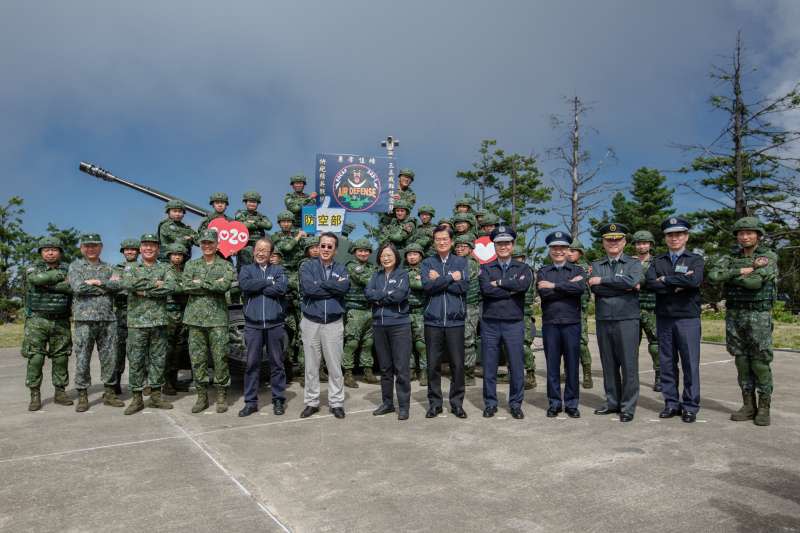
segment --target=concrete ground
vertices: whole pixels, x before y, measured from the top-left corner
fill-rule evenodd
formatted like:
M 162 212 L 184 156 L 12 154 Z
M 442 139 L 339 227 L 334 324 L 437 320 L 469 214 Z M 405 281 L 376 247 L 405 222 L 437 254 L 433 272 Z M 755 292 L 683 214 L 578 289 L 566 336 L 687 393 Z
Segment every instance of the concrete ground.
M 495 419 L 482 419 L 481 386 L 467 389 L 467 421 L 444 415 L 435 420 L 424 419 L 426 392 L 413 383 L 411 420 L 401 423 L 392 415 L 376 418 L 370 414 L 380 401 L 379 386 L 366 384 L 347 392 L 347 419 L 335 420 L 324 407 L 319 416 L 301 420 L 302 392 L 297 384 L 290 386 L 287 415 L 276 418 L 269 407 L 269 392 L 262 393 L 263 411 L 244 420 L 235 416 L 242 405 L 240 378 L 235 381 L 229 413 L 191 415 L 192 395 L 180 396 L 171 411 L 146 410 L 132 417 L 100 403 L 101 386 L 92 386 L 90 412 L 78 415 L 72 408 L 53 405 L 49 377 L 43 386 L 44 409 L 29 414 L 23 360 L 16 349 L 0 350 L 0 528 L 4 531 L 315 531 L 716 531 L 800 531 L 800 399 L 796 393 L 800 375 L 800 354 L 776 352 L 772 426 L 764 428 L 727 419 L 740 402 L 733 363 L 722 346 L 702 345 L 702 409 L 695 425 L 657 419 L 663 401 L 649 388 L 653 375 L 646 352 L 641 353 L 641 398 L 635 422 L 623 425 L 614 417 L 593 416 L 592 409 L 602 403 L 600 362 L 594 352 L 595 389 L 581 391 L 581 419 L 545 418 L 543 359 L 539 358 L 539 388 L 526 394 L 525 420 L 512 420 L 503 408 Z M 501 385 L 501 401 L 505 399 L 508 385 Z M 92 375 L 99 376 L 96 359 Z

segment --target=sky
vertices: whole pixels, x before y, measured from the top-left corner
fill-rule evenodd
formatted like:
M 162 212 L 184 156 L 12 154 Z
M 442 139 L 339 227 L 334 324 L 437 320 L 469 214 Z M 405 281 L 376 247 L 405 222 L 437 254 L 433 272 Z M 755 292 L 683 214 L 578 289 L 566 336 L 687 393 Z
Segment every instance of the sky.
M 154 230 L 164 211 L 161 202 L 78 172 L 79 161 L 89 161 L 121 176 L 206 206 L 209 193 L 222 189 L 232 197 L 231 213 L 240 207 L 241 192 L 255 188 L 265 197 L 261 209 L 274 221 L 293 173 L 314 174 L 314 155 L 319 152 L 383 155 L 379 142 L 389 134 L 399 139 L 398 165 L 415 169 L 418 204 L 432 204 L 440 214 L 450 213 L 454 199 L 466 192 L 455 172 L 470 168 L 482 139 L 493 138 L 507 151 L 539 155 L 545 181 L 553 180 L 556 163 L 545 158 L 547 150 L 564 142 L 563 132 L 551 129 L 550 115 L 567 113 L 566 98 L 576 95 L 593 106 L 584 122 L 592 128 L 586 145 L 597 157 L 612 146 L 618 159 L 601 177 L 624 188 L 635 168 L 646 166 L 668 171 L 684 166 L 691 158 L 673 145 L 710 142 L 719 132 L 724 118 L 710 109 L 707 98 L 720 88 L 708 75 L 711 65 L 729 62 L 737 31 L 742 29 L 748 61 L 760 69 L 747 89 L 754 94 L 771 94 L 797 81 L 800 70 L 800 2 L 692 1 L 432 2 L 415 0 L 387 3 L 363 1 L 249 2 L 174 1 L 170 2 L 44 1 L 36 2 L 10 0 L 0 3 L 0 114 L 1 202 L 15 194 L 25 198 L 25 229 L 42 235 L 48 222 L 101 233 L 115 254 L 118 241 Z M 675 199 L 678 214 L 701 207 L 699 198 L 678 187 Z M 552 201 L 544 221 L 558 223 L 558 200 Z M 687 178 L 667 173 L 673 185 Z M 187 214 L 186 222 L 196 224 L 199 218 Z

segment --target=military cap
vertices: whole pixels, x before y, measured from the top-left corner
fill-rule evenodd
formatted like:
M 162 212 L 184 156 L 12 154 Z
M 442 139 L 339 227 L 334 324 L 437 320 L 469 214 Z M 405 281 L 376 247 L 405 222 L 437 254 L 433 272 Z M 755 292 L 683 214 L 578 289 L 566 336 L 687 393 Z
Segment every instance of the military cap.
M 39 239 L 37 246 L 37 252 L 41 252 L 42 248 L 59 248 L 63 253 L 64 249 L 63 244 L 59 238 L 51 236 L 46 236 Z
M 415 177 L 415 174 L 413 170 L 408 168 L 404 168 L 399 171 L 398 178 L 401 176 L 405 176 L 409 177 L 413 181 Z
M 628 228 L 622 224 L 612 222 L 599 227 L 598 231 L 601 235 L 602 238 L 609 239 L 620 239 L 625 238 L 628 232 Z
M 500 222 L 498 216 L 492 213 L 486 213 L 483 217 L 480 223 L 481 227 L 489 225 L 496 225 Z
M 176 242 L 169 244 L 166 248 L 166 254 L 181 254 L 185 256 L 187 255 L 187 251 L 185 247 L 181 244 Z
M 243 194 L 243 201 L 254 201 L 260 203 L 262 201 L 260 193 L 259 193 L 255 191 L 248 191 Z
M 355 230 L 356 226 L 353 224 L 349 222 L 345 222 L 342 227 L 341 234 L 346 237 Z
M 125 239 L 120 243 L 120 252 L 123 252 L 124 249 L 134 249 L 138 250 L 140 246 L 140 240 L 131 238 Z
M 493 230 L 490 235 L 490 239 L 494 242 L 515 242 L 517 234 L 512 228 L 504 225 L 500 225 Z
M 749 216 L 738 219 L 734 224 L 732 231 L 735 236 L 738 231 L 744 230 L 748 230 L 755 231 L 763 235 L 765 232 L 763 225 L 760 220 L 756 217 Z
M 546 246 L 568 246 L 572 243 L 572 238 L 570 234 L 566 232 L 559 231 L 555 231 L 546 236 L 545 240 Z
M 418 214 L 427 213 L 431 215 L 431 217 L 434 217 L 436 212 L 434 208 L 432 206 L 428 205 L 423 205 L 418 208 Z
M 513 257 L 527 257 L 527 252 L 525 248 L 521 245 L 518 244 L 513 247 L 512 256 Z
M 178 200 L 171 200 L 166 203 L 165 208 L 165 212 L 167 212 L 168 213 L 170 209 L 180 209 L 184 211 L 185 213 L 185 205 L 182 201 Z
M 294 221 L 294 216 L 290 211 L 286 210 L 285 210 L 278 213 L 277 219 L 279 222 L 282 221 Z
M 460 235 L 456 237 L 455 242 L 454 240 L 455 245 L 461 245 L 459 244 L 467 245 L 474 249 L 474 240 L 468 235 Z
M 200 233 L 199 242 L 218 242 L 218 235 L 216 230 L 212 229 L 206 229 Z
M 634 233 L 632 239 L 632 243 L 643 242 L 649 242 L 655 245 L 655 239 L 651 232 L 645 230 L 641 230 Z M 664 224 L 662 224 L 662 228 L 664 228 Z M 672 220 L 677 220 L 675 219 L 669 219 Z
M 472 216 L 468 213 L 457 213 L 452 217 L 452 221 L 454 225 L 460 222 L 465 222 L 472 226 Z
M 373 251 L 373 247 L 371 242 L 367 238 L 362 238 L 357 240 L 352 243 L 349 248 L 349 253 L 351 254 L 355 253 L 356 250 L 361 249 L 369 250 L 371 252 Z
M 584 253 L 585 249 L 581 241 L 576 238 L 572 242 L 569 247 L 570 250 L 578 250 Z
M 445 224 L 451 227 L 452 227 L 453 224 L 451 220 L 447 218 L 440 218 L 438 222 L 437 221 L 437 226 Z
M 401 199 L 399 199 L 394 202 L 393 209 L 396 209 L 400 208 L 405 209 L 410 213 L 411 209 L 411 205 L 406 201 Z
M 139 239 L 140 243 L 148 242 L 152 242 L 159 243 L 160 245 L 160 240 L 157 235 L 150 233 L 145 233 Z
M 102 244 L 102 240 L 100 235 L 96 233 L 89 233 L 81 235 L 80 240 L 80 244 Z
M 455 207 L 457 207 L 460 205 L 465 205 L 470 207 L 471 210 L 472 206 L 472 201 L 469 196 L 464 196 L 458 199 L 457 199 L 455 203 Z
M 424 250 L 421 245 L 415 242 L 412 242 L 407 245 L 403 251 L 404 258 L 406 254 L 410 252 L 417 252 L 421 254 L 422 255 L 424 255 Z
M 289 178 L 290 184 L 293 184 L 297 182 L 301 182 L 304 184 L 308 183 L 307 182 L 307 177 L 301 174 L 296 174 L 298 175 L 294 175 Z
M 664 234 L 679 232 L 688 232 L 691 227 L 690 223 L 684 219 L 677 217 L 671 217 L 663 222 L 662 221 L 661 228 Z M 652 235 L 650 235 L 650 236 L 652 240 Z M 635 241 L 635 235 L 634 237 L 634 243 Z
M 319 237 L 315 235 L 313 236 L 309 236 L 303 239 L 303 244 L 304 250 L 308 250 L 308 248 L 319 245 Z
M 222 202 L 229 203 L 228 194 L 221 192 L 215 192 L 210 195 L 209 201 L 209 205 L 211 205 L 215 202 L 221 201 Z

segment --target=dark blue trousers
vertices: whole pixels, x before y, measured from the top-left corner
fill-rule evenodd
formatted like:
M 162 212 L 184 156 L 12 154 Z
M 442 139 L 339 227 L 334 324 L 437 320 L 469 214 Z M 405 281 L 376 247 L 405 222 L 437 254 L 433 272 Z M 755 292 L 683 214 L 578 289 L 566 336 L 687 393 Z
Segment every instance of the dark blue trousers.
M 579 399 L 579 367 L 581 332 L 581 324 L 543 324 L 542 328 L 543 342 L 547 371 L 547 392 L 549 407 L 562 410 L 562 396 L 560 382 L 561 361 L 563 356 L 566 380 L 563 395 L 563 406 L 570 408 L 577 408 Z
M 485 407 L 496 407 L 498 403 L 496 390 L 497 386 L 497 372 L 501 350 L 501 344 L 505 346 L 508 362 L 510 388 L 508 403 L 509 407 L 521 407 L 524 396 L 524 320 L 514 321 L 487 319 L 482 319 L 480 327 L 481 335 L 481 354 L 483 370 L 483 395 Z
M 258 405 L 258 392 L 260 381 L 260 372 L 263 347 L 266 346 L 270 364 L 270 380 L 272 400 L 285 400 L 286 377 L 283 359 L 283 340 L 286 333 L 283 324 L 265 329 L 260 329 L 246 326 L 244 334 L 247 354 L 247 360 L 244 378 L 244 392 L 245 404 Z
M 699 373 L 701 326 L 700 318 L 672 318 L 657 316 L 657 333 L 659 345 L 659 360 L 661 368 L 661 376 L 662 392 L 666 407 L 673 409 L 682 408 L 688 412 L 695 413 L 699 412 L 700 392 L 700 378 Z M 681 370 L 683 374 L 683 388 L 682 401 L 679 396 L 679 382 Z

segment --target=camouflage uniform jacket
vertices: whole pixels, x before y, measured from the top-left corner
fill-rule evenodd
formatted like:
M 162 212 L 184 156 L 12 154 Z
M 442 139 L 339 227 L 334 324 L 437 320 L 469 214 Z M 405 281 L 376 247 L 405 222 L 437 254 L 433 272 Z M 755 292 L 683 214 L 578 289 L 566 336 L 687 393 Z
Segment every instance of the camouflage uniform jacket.
M 249 242 L 252 244 L 260 238 L 266 235 L 266 232 L 272 229 L 272 223 L 268 217 L 257 211 L 251 212 L 245 209 L 235 212 L 234 220 L 241 222 L 247 227 L 249 234 Z
M 420 245 L 423 249 L 425 253 L 422 255 L 427 255 L 431 252 L 433 245 L 433 232 L 436 226 L 431 223 L 426 224 L 418 223 L 414 232 L 408 242 L 413 242 Z
M 190 258 L 192 245 L 197 236 L 194 230 L 189 226 L 181 221 L 174 221 L 168 218 L 159 223 L 157 230 L 157 234 L 160 241 L 160 246 L 159 261 L 168 262 L 168 255 L 166 251 L 169 245 L 177 243 L 182 245 L 186 248 L 187 254 L 187 260 L 189 256 Z
M 398 189 L 396 194 L 399 196 L 399 200 L 406 202 L 413 208 L 416 202 L 416 195 L 414 191 L 410 187 L 405 190 Z
M 584 314 L 588 313 L 588 309 L 591 298 L 591 291 L 587 282 L 586 288 L 584 292 L 581 297 L 581 312 Z M 589 263 L 581 258 L 577 263 L 578 267 L 579 265 L 589 276 L 591 267 Z
M 124 290 L 124 285 L 121 285 L 122 289 L 115 293 L 114 298 L 114 309 L 118 321 L 125 321 L 127 316 L 128 300 L 128 294 L 127 290 Z M 126 267 L 137 263 L 134 261 L 126 261 L 114 265 L 114 271 L 121 279 Z
M 425 304 L 425 294 L 423 289 L 421 271 L 421 263 L 414 266 L 406 265 L 404 268 L 408 271 L 410 292 L 408 299 L 411 314 L 412 313 L 422 314 L 422 310 Z
M 150 266 L 142 262 L 126 265 L 122 279 L 122 287 L 128 291 L 128 309 L 127 324 L 129 328 L 137 328 L 165 326 L 169 323 L 169 317 L 167 311 L 167 296 L 175 290 L 176 280 L 171 267 L 161 262 Z M 160 280 L 162 286 L 157 285 Z
M 773 307 L 776 294 L 777 262 L 778 258 L 774 251 L 759 245 L 751 256 L 745 256 L 741 250 L 731 255 L 722 257 L 708 275 L 709 280 L 714 283 L 723 285 L 726 302 L 726 307 L 733 309 L 746 309 L 756 311 L 768 311 Z M 753 272 L 746 276 L 740 275 L 740 268 L 754 267 Z M 768 263 L 764 266 L 755 266 L 756 258 L 765 258 Z
M 166 303 L 168 315 L 173 322 L 180 321 L 188 299 L 187 295 L 183 293 L 183 286 L 182 282 L 183 278 L 183 268 L 180 269 L 170 264 L 169 267 L 175 280 L 174 290 L 167 296 Z
M 481 301 L 482 301 L 480 287 L 479 275 L 481 268 L 480 264 L 472 255 L 466 257 L 468 266 L 469 282 L 466 300 L 467 305 L 474 306 L 480 305 Z
M 75 259 L 70 265 L 68 272 L 69 284 L 74 294 L 72 309 L 73 319 L 77 321 L 115 321 L 116 317 L 113 308 L 113 294 L 121 289 L 119 280 L 111 281 L 112 276 L 118 276 L 111 265 L 98 261 L 95 265 L 83 258 Z M 84 281 L 96 278 L 102 282 L 101 286 L 87 285 Z
M 42 261 L 36 261 L 26 269 L 26 288 L 25 311 L 26 317 L 39 316 L 47 318 L 65 318 L 69 316 L 70 310 L 71 290 L 67 278 L 68 271 L 66 266 L 61 264 L 54 268 L 50 268 Z
M 350 279 L 350 286 L 348 291 L 344 298 L 346 309 L 369 310 L 370 306 L 365 295 L 364 291 L 373 274 L 376 270 L 376 266 L 369 262 L 362 263 L 357 260 L 352 260 L 347 262 L 346 266 Z
M 294 215 L 295 219 L 295 224 L 299 227 L 300 218 L 301 218 L 302 207 L 308 205 L 316 205 L 316 199 L 312 198 L 304 192 L 298 193 L 292 191 L 287 193 L 284 198 L 284 202 L 286 209 Z
M 651 255 L 647 260 L 641 261 L 643 270 L 643 275 L 640 284 L 639 296 L 640 308 L 644 311 L 654 311 L 656 304 L 656 294 L 646 288 L 646 274 L 653 260 Z
M 233 266 L 227 261 L 216 255 L 211 263 L 207 263 L 203 257 L 189 261 L 186 265 L 182 278 L 182 291 L 189 296 L 184 313 L 183 322 L 188 325 L 202 327 L 226 327 L 228 323 L 228 312 L 226 294 L 236 276 Z
M 214 220 L 218 218 L 223 218 L 227 221 L 233 220 L 225 213 L 218 213 L 214 211 L 203 219 L 195 235 L 195 244 L 199 246 L 200 245 L 199 238 L 199 234 L 206 230 L 209 224 Z
M 289 274 L 296 269 L 302 257 L 303 250 L 299 240 L 295 238 L 299 230 L 292 229 L 290 233 L 283 232 L 283 231 L 273 234 L 272 239 L 276 250 L 279 250 L 283 255 L 283 265 Z
M 401 222 L 395 218 L 387 225 L 383 229 L 380 236 L 380 242 L 392 242 L 399 248 L 404 247 L 408 241 L 409 242 L 412 235 L 415 231 L 416 227 L 415 221 L 411 219 Z

